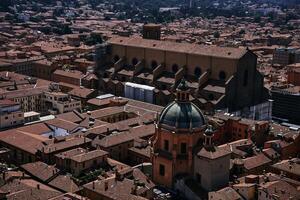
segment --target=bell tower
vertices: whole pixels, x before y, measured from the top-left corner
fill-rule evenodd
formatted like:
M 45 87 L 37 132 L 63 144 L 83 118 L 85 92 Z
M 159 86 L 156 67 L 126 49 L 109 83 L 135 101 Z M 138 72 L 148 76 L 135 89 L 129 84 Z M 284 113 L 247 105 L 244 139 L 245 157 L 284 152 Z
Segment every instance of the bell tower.
M 211 125 L 208 125 L 205 131 L 204 136 L 204 142 L 203 147 L 197 154 L 194 161 L 194 176 L 197 181 L 201 186 L 201 187 L 207 191 L 217 190 L 227 185 L 229 181 L 230 156 L 230 152 L 224 149 L 219 148 L 213 144 L 212 139 L 214 135 L 214 131 Z
M 157 24 L 144 24 L 143 26 L 143 30 L 142 35 L 143 33 L 143 38 L 145 39 L 160 40 L 161 38 L 161 25 Z
M 212 139 L 214 134 L 212 127 L 212 125 L 208 125 L 206 131 L 205 129 L 204 138 L 204 147 L 208 149 L 214 148 L 213 147 Z

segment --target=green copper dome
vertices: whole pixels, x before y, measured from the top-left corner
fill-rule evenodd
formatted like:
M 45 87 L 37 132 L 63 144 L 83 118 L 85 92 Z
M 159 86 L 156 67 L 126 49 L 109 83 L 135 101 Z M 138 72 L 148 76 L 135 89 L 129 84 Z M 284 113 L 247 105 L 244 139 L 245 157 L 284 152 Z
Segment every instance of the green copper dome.
M 172 128 L 183 129 L 197 128 L 201 128 L 205 124 L 205 120 L 203 115 L 200 109 L 192 103 L 188 101 L 189 102 L 183 102 L 175 101 L 171 103 L 166 107 L 165 107 L 161 114 L 159 121 L 159 124 L 164 125 L 166 125 Z

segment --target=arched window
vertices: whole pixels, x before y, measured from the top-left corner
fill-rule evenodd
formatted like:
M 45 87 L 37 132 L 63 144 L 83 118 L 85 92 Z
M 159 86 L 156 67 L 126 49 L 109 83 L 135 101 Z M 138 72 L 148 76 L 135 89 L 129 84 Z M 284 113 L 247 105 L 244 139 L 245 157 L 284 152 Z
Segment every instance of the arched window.
M 153 69 L 155 69 L 158 65 L 156 61 L 154 59 L 151 63 L 152 70 Z
M 175 74 L 178 70 L 178 65 L 177 64 L 173 64 L 172 69 L 172 70 Z
M 138 59 L 137 58 L 133 58 L 132 61 L 132 65 L 136 65 L 138 63 Z
M 247 86 L 248 84 L 248 70 L 245 70 L 244 73 L 243 82 L 243 86 Z
M 115 62 L 119 61 L 120 57 L 117 55 L 115 55 L 114 58 L 114 62 L 117 63 Z
M 221 80 L 225 80 L 226 78 L 226 73 L 224 71 L 220 71 L 219 76 L 220 81 Z
M 201 76 L 202 72 L 201 68 L 200 67 L 196 67 L 194 71 L 194 75 L 198 78 Z

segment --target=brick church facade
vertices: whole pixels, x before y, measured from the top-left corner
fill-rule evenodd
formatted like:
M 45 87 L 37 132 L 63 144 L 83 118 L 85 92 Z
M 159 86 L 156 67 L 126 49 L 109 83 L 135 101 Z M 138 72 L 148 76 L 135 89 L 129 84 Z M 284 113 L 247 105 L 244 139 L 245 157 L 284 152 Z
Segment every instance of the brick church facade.
M 165 106 L 175 98 L 174 92 L 183 76 L 184 77 L 191 92 L 192 100 L 197 106 L 206 111 L 217 109 L 228 108 L 229 111 L 234 111 L 264 102 L 268 97 L 267 91 L 263 85 L 263 77 L 256 68 L 257 64 L 257 56 L 248 49 L 208 46 L 203 46 L 195 44 L 180 43 L 131 37 L 115 37 L 108 40 L 105 56 L 101 56 L 103 63 L 98 66 L 98 70 L 100 78 L 100 89 L 106 92 L 112 93 L 120 96 L 124 96 L 124 86 L 126 82 L 132 82 L 155 87 L 154 95 L 156 104 Z

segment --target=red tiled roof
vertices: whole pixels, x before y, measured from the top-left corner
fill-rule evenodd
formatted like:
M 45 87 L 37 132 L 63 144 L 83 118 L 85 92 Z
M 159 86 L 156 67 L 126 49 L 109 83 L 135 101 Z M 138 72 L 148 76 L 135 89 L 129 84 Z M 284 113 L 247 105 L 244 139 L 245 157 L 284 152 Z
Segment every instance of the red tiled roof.
M 50 184 L 48 185 L 55 187 L 53 188 L 58 188 L 66 192 L 77 192 L 79 189 L 78 185 L 76 184 L 70 176 L 66 175 L 59 175 L 48 183 Z
M 278 170 L 286 172 L 297 175 L 298 176 L 300 176 L 300 159 L 296 158 L 289 160 L 284 160 L 273 165 L 272 164 L 272 168 L 278 169 Z
M 152 40 L 133 37 L 114 37 L 107 41 L 111 44 L 122 45 L 127 46 L 144 48 L 155 49 L 163 51 L 168 51 L 184 53 L 200 55 L 216 57 L 219 57 L 231 59 L 238 59 L 245 55 L 247 51 L 246 49 L 236 48 L 223 47 L 209 46 L 200 45 L 196 44 L 182 43 L 163 41 Z
M 47 180 L 54 176 L 60 172 L 61 171 L 54 166 L 50 165 L 49 165 L 45 163 L 38 161 L 39 162 L 29 163 L 21 165 L 21 169 L 22 168 L 27 172 L 33 176 L 37 178 L 42 181 L 47 182 Z
M 69 138 L 64 141 L 61 141 L 56 143 L 52 143 L 45 145 L 38 150 L 40 150 L 44 153 L 51 153 L 61 151 L 65 149 L 68 149 L 72 147 L 76 147 L 90 142 L 92 141 L 88 138 L 84 137 L 75 137 L 73 138 Z
M 150 136 L 154 135 L 155 131 L 155 126 L 153 125 L 145 125 L 134 128 L 133 128 L 128 131 L 110 135 L 103 138 L 104 139 L 97 140 L 97 139 L 93 141 L 93 145 L 99 145 L 102 147 L 106 147 L 106 148 L 117 145 L 123 143 L 132 141 L 136 138 L 150 137 Z
M 6 107 L 17 105 L 19 104 L 11 100 L 7 99 L 1 99 L 0 102 L 0 106 L 1 108 Z
M 9 192 L 9 193 L 6 197 L 7 199 L 20 200 L 31 200 L 48 199 L 62 194 L 62 193 L 32 179 L 16 179 L 11 182 L 9 182 L 4 185 L 0 187 L 1 190 L 5 192 Z M 38 188 L 39 185 L 39 190 Z
M 96 119 L 101 118 L 103 117 L 112 115 L 124 112 L 124 111 L 123 107 L 108 107 L 110 108 L 106 108 L 94 111 L 91 112 L 91 117 L 95 118 Z M 88 116 L 87 113 L 82 114 L 87 117 Z
M 72 131 L 78 127 L 78 124 L 72 122 L 57 118 L 54 118 L 54 119 L 46 121 L 45 123 L 48 125 L 61 128 L 69 131 Z
M 75 112 L 73 111 L 74 112 L 61 113 L 63 114 L 56 115 L 56 118 L 71 122 L 76 123 L 77 123 L 81 122 L 84 118 L 84 116 L 80 113 L 76 113 L 76 110 Z
M 244 163 L 244 167 L 248 170 L 250 170 L 267 164 L 271 164 L 272 160 L 271 160 L 266 156 L 262 153 L 258 154 L 258 155 L 243 159 Z
M 31 154 L 35 154 L 40 147 L 41 146 L 41 142 L 49 139 L 41 137 L 36 137 L 27 133 L 27 135 L 25 132 L 21 132 L 15 129 L 11 129 L 13 130 L 3 131 L 5 132 L 0 132 L 0 139 L 1 143 L 4 143 L 13 146 Z
M 50 127 L 48 126 L 44 123 L 35 123 L 37 124 L 26 125 L 28 126 L 23 126 L 17 129 L 20 131 L 29 133 L 35 135 L 40 135 L 45 134 L 53 131 L 51 130 L 53 129 L 48 128 Z
M 73 200 L 90 200 L 89 198 L 81 196 L 76 194 L 71 193 L 67 193 L 50 199 L 48 200 L 64 200 L 68 199 Z
M 76 162 L 80 162 L 78 163 L 90 160 L 108 155 L 109 154 L 105 151 L 97 149 L 97 150 L 90 151 L 81 153 L 82 154 L 75 155 L 71 157 L 71 161 L 72 160 Z
M 66 151 L 60 153 L 55 155 L 56 157 L 64 159 L 66 158 L 69 159 L 74 156 L 77 155 L 81 154 L 87 151 L 85 150 L 87 149 L 79 148 L 75 148 L 77 149 L 73 149 Z
M 300 194 L 298 190 L 297 192 L 297 189 L 288 183 L 284 181 L 278 180 L 280 181 L 275 181 L 263 183 L 259 185 L 259 190 L 267 191 L 265 192 L 270 196 L 276 195 L 278 198 L 279 199 L 300 199 Z
M 138 169 L 134 169 L 133 172 L 133 177 L 137 179 L 146 185 L 143 187 L 141 186 L 137 188 L 137 195 L 135 195 L 131 194 L 131 190 L 134 186 L 134 181 L 126 178 L 121 181 L 117 180 L 116 178 L 112 177 L 102 180 L 97 180 L 87 184 L 83 186 L 83 187 L 96 193 L 101 194 L 101 196 L 108 197 L 113 199 L 124 200 L 133 199 L 140 200 L 144 200 L 146 199 L 140 196 L 136 196 L 143 194 L 145 191 L 150 190 L 155 186 L 151 180 L 147 179 L 145 175 Z M 105 188 L 105 181 L 108 185 L 108 189 L 106 191 Z
M 56 74 L 60 76 L 71 77 L 77 79 L 81 79 L 83 75 L 83 73 L 81 72 L 76 70 L 68 71 L 58 69 L 56 70 L 55 70 L 53 74 L 56 75 Z
M 204 147 L 197 153 L 197 156 L 202 157 L 203 157 L 211 159 L 216 159 L 230 154 L 230 152 L 222 148 L 216 147 L 209 149 L 208 149 Z
M 68 92 L 69 95 L 70 93 L 70 95 L 82 98 L 86 98 L 86 99 L 91 95 L 96 92 L 94 89 L 83 88 L 81 87 L 77 87 Z

